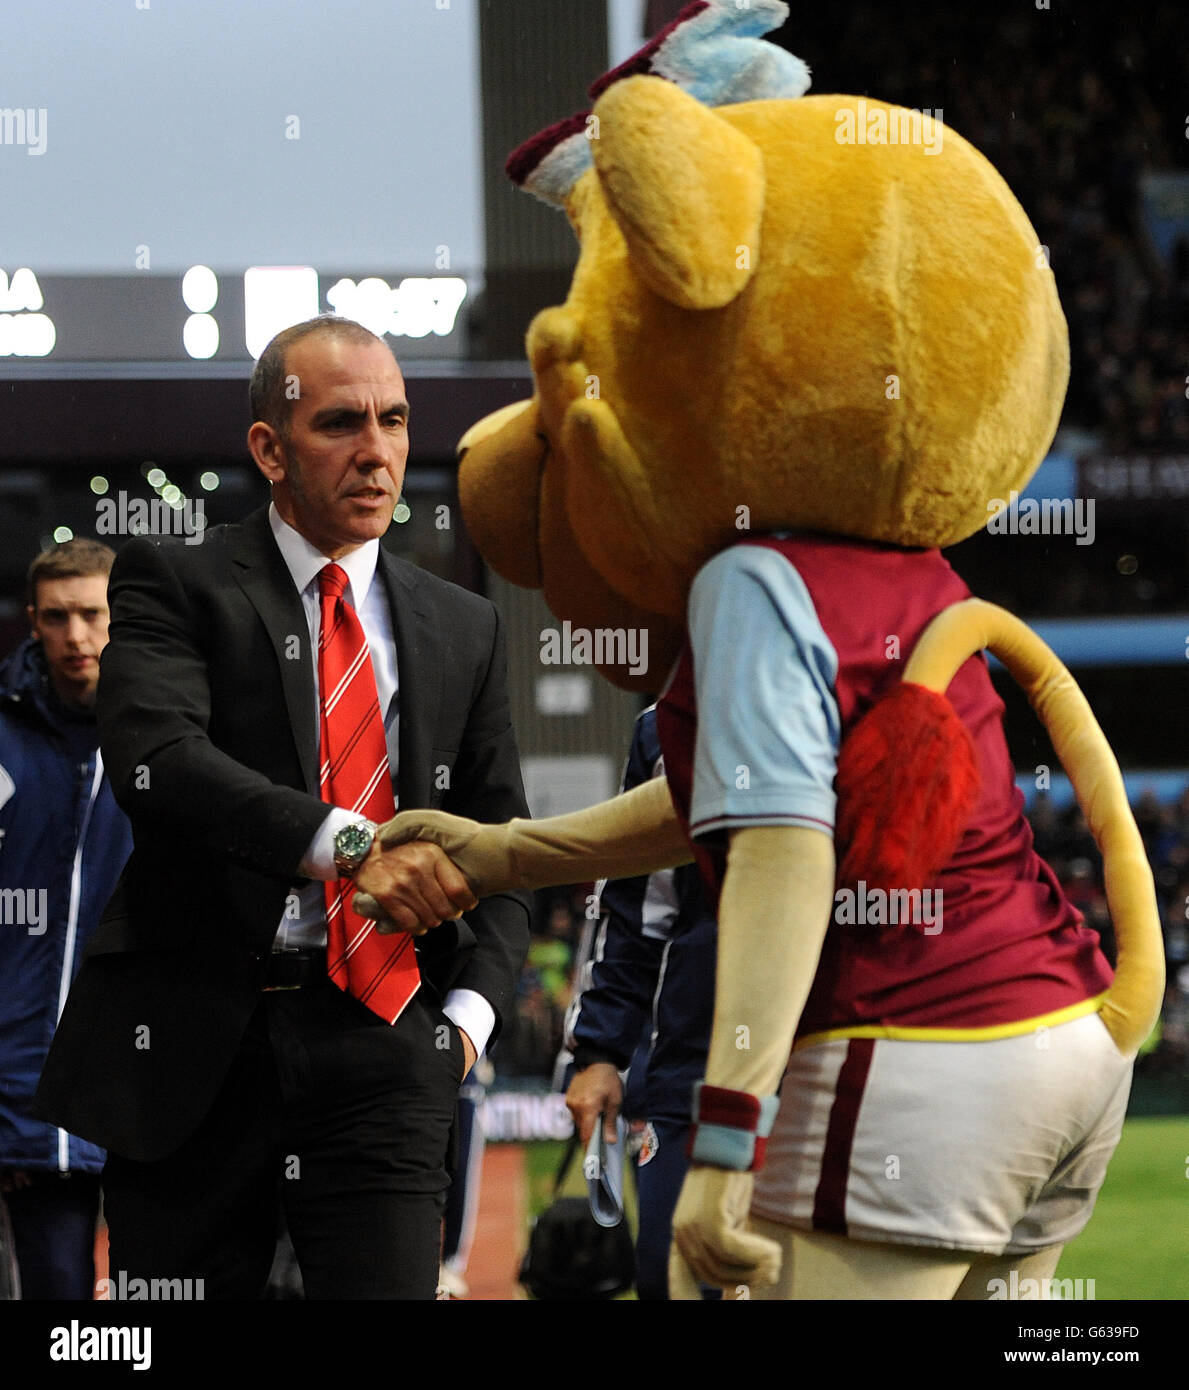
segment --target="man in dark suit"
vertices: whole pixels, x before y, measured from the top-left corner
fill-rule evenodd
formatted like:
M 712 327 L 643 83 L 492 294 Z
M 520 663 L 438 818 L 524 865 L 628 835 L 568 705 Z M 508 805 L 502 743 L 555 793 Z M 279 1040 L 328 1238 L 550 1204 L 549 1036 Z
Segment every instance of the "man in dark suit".
M 113 569 L 111 640 L 103 658 L 98 707 L 103 748 L 118 800 L 133 822 L 135 850 L 70 996 L 38 1093 L 42 1113 L 110 1150 L 104 1181 L 113 1278 L 203 1278 L 205 1297 L 256 1297 L 265 1283 L 282 1202 L 309 1297 L 433 1297 L 448 1140 L 459 1082 L 507 1015 L 528 941 L 528 907 L 520 896 L 496 896 L 479 904 L 445 855 L 429 844 L 381 851 L 371 822 L 351 806 L 328 810 L 319 740 L 326 719 L 319 684 L 325 568 L 335 561 L 370 661 L 396 805 L 437 806 L 488 822 L 526 813 L 505 685 L 506 657 L 498 617 L 491 604 L 391 557 L 379 545 L 400 495 L 409 444 L 404 380 L 386 344 L 349 320 L 319 319 L 283 332 L 264 352 L 253 376 L 250 451 L 272 486 L 272 507 L 207 534 L 201 545 L 131 541 Z M 327 881 L 346 879 L 378 900 L 389 916 L 379 943 L 417 940 L 421 985 L 393 1023 L 327 976 Z

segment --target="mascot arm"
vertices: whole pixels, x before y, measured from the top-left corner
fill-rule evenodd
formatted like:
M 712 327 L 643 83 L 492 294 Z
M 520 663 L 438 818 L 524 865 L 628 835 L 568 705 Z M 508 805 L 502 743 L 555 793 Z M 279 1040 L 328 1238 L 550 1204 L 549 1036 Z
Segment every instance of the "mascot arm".
M 773 1096 L 786 1067 L 796 1027 L 815 974 L 832 907 L 835 873 L 833 839 L 822 831 L 790 826 L 748 828 L 732 833 L 720 906 L 717 976 L 713 1029 L 705 1085 L 763 1098 Z M 753 1181 L 752 1173 L 698 1163 L 695 1157 L 682 1190 L 673 1223 L 675 1244 L 670 1273 L 671 1296 L 698 1297 L 694 1280 L 726 1286 L 775 1283 L 779 1273 L 780 1253 L 772 1242 L 748 1233 L 746 1225 Z
M 501 825 L 484 824 L 442 812 L 415 810 L 401 813 L 380 828 L 379 838 L 385 850 L 416 839 L 439 844 L 459 868 L 479 899 L 497 893 L 581 882 L 604 877 L 634 877 L 691 862 L 693 854 L 676 814 L 665 779 L 655 779 L 615 798 L 577 812 L 535 821 L 516 819 Z M 369 895 L 360 893 L 353 899 L 357 912 L 383 922 L 384 912 Z

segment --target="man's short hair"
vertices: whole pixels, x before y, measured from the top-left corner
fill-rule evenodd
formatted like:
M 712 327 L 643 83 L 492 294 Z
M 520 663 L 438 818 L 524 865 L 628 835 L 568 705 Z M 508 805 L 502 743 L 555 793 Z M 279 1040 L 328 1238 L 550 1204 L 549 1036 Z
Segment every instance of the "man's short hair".
M 39 581 L 98 575 L 108 576 L 116 557 L 115 551 L 102 542 L 88 538 L 78 538 L 57 544 L 41 552 L 30 565 L 27 576 L 27 601 L 30 607 L 37 608 L 37 588 Z
M 252 420 L 267 423 L 283 437 L 287 436 L 292 406 L 292 395 L 286 391 L 286 359 L 289 348 L 311 335 L 326 335 L 365 345 L 384 341 L 362 325 L 353 320 L 330 314 L 325 314 L 290 327 L 277 334 L 266 347 L 258 360 L 252 375 L 249 389 Z

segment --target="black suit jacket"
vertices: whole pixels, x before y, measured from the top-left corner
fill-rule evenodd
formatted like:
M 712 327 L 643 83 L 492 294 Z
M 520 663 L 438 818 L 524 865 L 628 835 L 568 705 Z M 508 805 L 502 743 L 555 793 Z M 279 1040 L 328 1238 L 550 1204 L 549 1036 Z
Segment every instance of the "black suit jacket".
M 193 1132 L 211 1105 L 258 1000 L 268 954 L 299 864 L 327 809 L 318 796 L 314 664 L 303 606 L 262 509 L 238 525 L 214 528 L 199 546 L 173 541 L 132 540 L 120 554 L 110 580 L 111 640 L 102 657 L 98 707 L 102 750 L 116 796 L 134 826 L 134 853 L 85 955 L 43 1073 L 36 1108 L 45 1118 L 129 1158 L 151 1160 L 173 1151 Z M 389 597 L 399 674 L 399 807 L 439 807 L 489 823 L 527 814 L 505 684 L 507 655 L 497 613 L 489 602 L 395 559 L 381 548 L 377 572 Z M 522 896 L 488 898 L 464 919 L 435 928 L 419 941 L 424 988 L 441 998 L 450 987 L 473 988 L 493 1005 L 498 1023 L 509 1012 L 528 941 L 528 907 Z

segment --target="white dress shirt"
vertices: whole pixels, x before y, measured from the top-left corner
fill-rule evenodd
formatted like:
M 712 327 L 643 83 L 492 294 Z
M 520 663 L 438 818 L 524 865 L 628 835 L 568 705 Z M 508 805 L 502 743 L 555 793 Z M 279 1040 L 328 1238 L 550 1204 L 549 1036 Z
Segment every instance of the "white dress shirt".
M 379 705 L 384 714 L 385 737 L 396 802 L 399 752 L 399 681 L 389 605 L 383 582 L 375 582 L 380 541 L 370 540 L 336 561 L 348 576 L 345 598 L 354 607 L 369 645 Z M 334 861 L 334 837 L 340 828 L 359 821 L 359 815 L 346 808 L 333 807 L 310 843 L 298 868 L 302 875 L 315 881 L 293 887 L 272 949 L 324 948 L 327 943 L 324 882 L 340 877 Z M 300 595 L 307 622 L 314 662 L 315 707 L 320 709 L 317 659 L 321 609 L 318 573 L 330 560 L 280 517 L 274 504 L 270 504 L 269 519 L 273 535 Z M 494 1028 L 495 1016 L 491 1004 L 474 990 L 454 989 L 447 996 L 443 1011 L 469 1038 L 481 1055 Z

